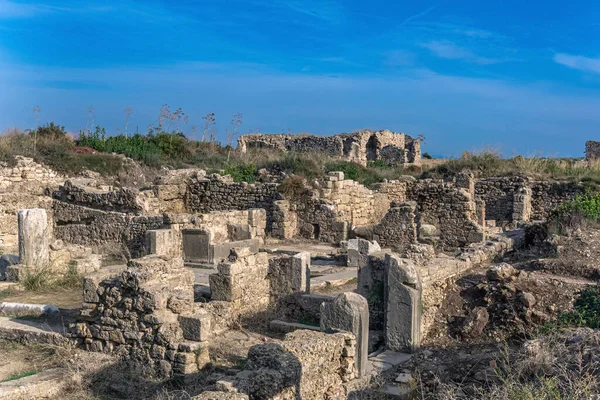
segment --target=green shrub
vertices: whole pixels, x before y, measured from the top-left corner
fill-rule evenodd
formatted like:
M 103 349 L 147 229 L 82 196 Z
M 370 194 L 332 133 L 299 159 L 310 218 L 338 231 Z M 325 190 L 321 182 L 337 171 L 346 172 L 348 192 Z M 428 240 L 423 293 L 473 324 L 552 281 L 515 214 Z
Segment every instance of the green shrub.
M 53 284 L 53 277 L 51 271 L 47 268 L 36 270 L 32 270 L 24 269 L 19 275 L 19 281 L 25 290 L 30 291 L 42 291 L 51 288 Z
M 51 122 L 43 126 L 38 127 L 36 130 L 30 131 L 30 135 L 34 136 L 37 135 L 37 139 L 41 139 L 45 138 L 50 139 L 59 139 L 65 137 L 67 133 L 64 126 L 56 125 L 52 122 Z
M 390 170 L 394 168 L 391 166 L 386 162 L 382 160 L 375 160 L 373 161 L 368 161 L 367 163 L 367 167 L 370 168 L 375 168 L 379 169 Z
M 335 171 L 339 171 L 344 172 L 345 179 L 351 179 L 360 183 L 366 186 L 369 186 L 375 183 L 383 181 L 383 177 L 374 169 L 370 169 L 354 162 L 339 161 L 326 164 L 326 169 L 328 172 Z
M 595 193 L 593 194 L 588 194 L 579 196 L 568 202 L 562 204 L 554 213 L 558 215 L 573 214 L 581 214 L 584 219 L 595 221 L 600 221 L 600 194 Z
M 422 154 L 422 158 L 427 159 L 433 159 L 433 157 L 427 152 L 426 152 Z
M 567 326 L 588 327 L 594 329 L 600 328 L 600 287 L 595 286 L 583 290 L 575 302 L 573 308 L 570 312 L 561 314 L 558 320 L 559 324 L 563 326 Z
M 237 164 L 239 165 L 232 166 L 224 170 L 225 175 L 231 175 L 235 182 L 243 182 L 252 183 L 256 181 L 257 173 L 257 167 L 253 164 Z

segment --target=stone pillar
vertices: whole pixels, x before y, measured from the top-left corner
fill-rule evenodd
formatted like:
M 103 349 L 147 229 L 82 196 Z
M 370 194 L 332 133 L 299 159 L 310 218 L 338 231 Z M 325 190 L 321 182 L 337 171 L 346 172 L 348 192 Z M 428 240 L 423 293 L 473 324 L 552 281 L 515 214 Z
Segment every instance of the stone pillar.
M 477 223 L 483 227 L 487 226 L 486 225 L 485 214 L 485 202 L 484 200 L 480 198 L 476 198 L 475 203 L 475 211 L 476 215 Z
M 474 199 L 475 193 L 475 181 L 473 173 L 459 173 L 456 177 L 455 186 L 458 188 L 462 188 L 466 190 L 470 195 L 471 199 Z
M 18 211 L 18 230 L 19 252 L 20 263 L 27 266 L 44 267 L 49 264 L 49 246 L 47 214 L 45 209 L 27 209 Z
M 386 254 L 386 262 L 388 271 L 385 292 L 385 302 L 386 306 L 385 319 L 385 338 L 386 348 L 393 351 L 409 352 L 419 347 L 421 340 L 421 321 L 422 307 L 421 298 L 422 292 L 419 278 L 414 265 L 394 254 Z
M 297 235 L 297 216 L 295 211 L 292 211 L 292 206 L 288 200 L 274 201 L 272 229 L 271 233 L 273 237 L 280 239 L 290 239 Z
M 355 293 L 349 292 L 340 294 L 333 302 L 325 302 L 321 304 L 321 316 L 320 325 L 322 331 L 346 331 L 351 333 L 356 337 L 355 363 L 358 377 L 363 376 L 367 373 L 368 349 L 369 323 L 369 313 L 367 300 L 363 297 Z
M 532 195 L 532 190 L 526 187 L 522 187 L 514 194 L 513 199 L 513 213 L 512 217 L 513 221 L 529 221 L 531 217 L 532 209 L 531 201 Z

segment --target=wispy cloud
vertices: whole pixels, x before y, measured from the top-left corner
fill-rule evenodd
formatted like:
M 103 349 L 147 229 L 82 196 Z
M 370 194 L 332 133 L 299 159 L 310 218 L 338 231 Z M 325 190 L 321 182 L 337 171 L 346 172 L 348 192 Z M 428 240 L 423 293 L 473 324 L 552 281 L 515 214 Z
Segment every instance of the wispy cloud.
M 411 52 L 403 50 L 395 50 L 387 53 L 384 57 L 384 64 L 390 66 L 411 66 L 415 64 L 416 59 L 415 55 Z
M 107 12 L 114 11 L 115 7 L 109 5 L 109 6 L 63 6 L 55 4 L 50 4 L 38 3 L 34 4 L 28 3 L 18 3 L 8 0 L 0 0 L 0 19 L 10 19 L 29 18 L 47 14 L 59 12 L 72 13 L 88 13 Z
M 554 61 L 559 64 L 570 68 L 593 73 L 600 74 L 600 58 L 592 58 L 581 56 L 573 55 L 562 53 L 557 53 L 554 57 Z
M 437 8 L 437 5 L 433 5 L 431 6 L 425 10 L 416 14 L 410 16 L 405 19 L 401 22 L 399 26 L 403 26 L 410 22 L 420 18 L 428 14 Z
M 451 42 L 447 41 L 432 41 L 421 44 L 421 46 L 429 50 L 436 56 L 444 59 L 461 60 L 478 64 L 483 65 L 493 64 L 499 62 L 499 60 L 480 56 L 477 55 L 468 49 L 458 46 Z
M 343 11 L 341 6 L 336 1 L 328 0 L 312 0 L 308 1 L 296 0 L 286 0 L 282 3 L 290 9 L 296 12 L 327 22 L 334 23 L 340 23 L 343 19 Z

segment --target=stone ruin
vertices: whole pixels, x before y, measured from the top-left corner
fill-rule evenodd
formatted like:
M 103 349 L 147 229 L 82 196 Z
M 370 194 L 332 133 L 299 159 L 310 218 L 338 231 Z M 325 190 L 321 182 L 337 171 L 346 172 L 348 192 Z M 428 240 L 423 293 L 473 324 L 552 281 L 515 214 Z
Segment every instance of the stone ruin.
M 5 245 L 19 251 L 17 256 L 2 255 L 0 271 L 8 280 L 17 280 L 22 272 L 45 267 L 58 274 L 72 268 L 84 275 L 83 304 L 77 321 L 70 326 L 69 340 L 87 350 L 109 352 L 145 366 L 156 377 L 191 376 L 209 364 L 211 341 L 239 324 L 267 316 L 271 330 L 288 333 L 282 341 L 252 346 L 242 370 L 221 378 L 197 398 L 324 398 L 344 398 L 367 382 L 369 377 L 390 367 L 375 351 L 409 354 L 420 346 L 444 297 L 444 282 L 476 266 L 490 262 L 524 243 L 522 225 L 545 218 L 559 204 L 584 192 L 583 186 L 564 182 L 540 182 L 521 177 L 476 179 L 467 173 L 448 181 L 403 177 L 367 188 L 334 171 L 308 187 L 297 197 L 284 198 L 277 183 L 236 184 L 228 177 L 191 170 L 166 173 L 150 187 L 139 190 L 98 186 L 86 181 L 69 180 L 41 191 L 34 182 L 13 181 L 30 191 L 17 202 L 6 201 L 0 214 L 7 227 L 0 226 Z M 340 245 L 334 258 L 349 270 L 355 269 L 356 291 L 333 296 L 311 293 L 315 241 Z M 126 253 L 127 264 L 101 268 L 102 256 L 108 259 L 107 249 Z M 292 250 L 273 248 L 272 242 L 291 245 Z M 200 271 L 207 281 L 198 282 Z
M 364 130 L 353 133 L 328 136 L 272 134 L 251 134 L 241 135 L 238 139 L 238 149 L 244 153 L 251 149 L 272 149 L 284 152 L 301 152 L 324 153 L 330 156 L 335 157 L 365 165 L 370 161 L 381 161 L 389 165 L 420 165 L 420 141 L 402 133 L 398 133 L 387 130 L 374 131 Z

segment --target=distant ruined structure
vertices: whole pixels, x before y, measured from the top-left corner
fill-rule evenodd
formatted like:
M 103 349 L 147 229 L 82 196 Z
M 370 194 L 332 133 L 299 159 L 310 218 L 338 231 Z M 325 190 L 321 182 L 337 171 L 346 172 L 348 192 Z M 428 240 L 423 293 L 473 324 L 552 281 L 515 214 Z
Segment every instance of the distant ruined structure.
M 589 140 L 591 141 L 586 141 L 585 147 L 586 159 L 587 160 L 599 159 L 600 157 L 600 141 L 595 141 Z
M 364 165 L 369 161 L 381 160 L 390 165 L 397 165 L 420 164 L 420 141 L 405 134 L 383 130 L 377 131 L 363 130 L 353 133 L 330 136 L 273 134 L 255 134 L 241 135 L 238 139 L 238 149 L 243 153 L 255 148 L 272 149 L 283 151 L 306 152 L 321 152 L 331 156 L 338 157 Z

